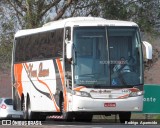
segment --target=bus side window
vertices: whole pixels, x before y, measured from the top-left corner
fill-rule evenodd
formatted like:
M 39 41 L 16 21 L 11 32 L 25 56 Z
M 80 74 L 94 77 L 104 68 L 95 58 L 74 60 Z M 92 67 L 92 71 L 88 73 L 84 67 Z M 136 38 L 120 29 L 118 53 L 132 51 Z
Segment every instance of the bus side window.
M 51 44 L 52 48 L 50 49 L 51 51 L 50 52 L 52 53 L 52 57 L 57 57 L 55 58 L 59 57 L 57 58 L 61 57 L 60 58 L 62 57 L 62 53 L 63 49 L 62 51 L 63 47 L 63 35 L 62 37 L 63 33 L 63 29 L 57 29 L 56 31 L 55 29 L 53 33 L 52 31 L 51 38 L 50 36 L 51 40 L 52 46 Z
M 37 53 L 38 47 L 38 43 L 34 43 L 34 45 L 32 47 L 32 60 L 37 59 L 38 59 L 38 51 Z
M 26 52 L 26 57 L 25 62 L 27 60 L 28 61 L 32 60 L 32 50 L 34 42 L 32 40 L 31 36 L 27 36 L 29 37 L 26 37 L 25 42 L 26 42 L 26 46 L 27 48 L 25 54 Z
M 23 38 L 20 39 L 20 40 L 16 40 L 16 44 L 15 57 L 15 62 L 19 62 L 24 61 L 24 47 Z M 21 42 L 19 41 L 21 40 Z

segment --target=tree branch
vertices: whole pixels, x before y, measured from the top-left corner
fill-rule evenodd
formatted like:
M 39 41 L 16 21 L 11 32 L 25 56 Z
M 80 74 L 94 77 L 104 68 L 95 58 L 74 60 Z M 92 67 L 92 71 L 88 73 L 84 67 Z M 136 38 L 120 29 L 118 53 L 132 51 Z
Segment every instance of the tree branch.
M 19 15 L 23 17 L 23 14 L 19 11 L 18 10 L 18 9 L 15 4 L 14 4 L 9 0 L 7 0 L 8 4 L 10 4 L 14 9 L 17 13 Z M 22 9 L 20 6 L 19 7 Z M 17 5 L 18 5 L 18 4 L 17 3 Z
M 62 0 L 55 0 L 54 2 L 50 4 L 45 6 L 46 9 L 40 14 L 40 18 L 42 18 L 45 14 L 47 11 L 48 11 L 54 6 L 60 2 Z
M 59 13 L 57 15 L 53 20 L 54 21 L 60 19 L 62 17 L 66 10 L 71 4 L 73 0 L 68 0 L 68 1 L 64 6 L 64 7 L 60 9 Z

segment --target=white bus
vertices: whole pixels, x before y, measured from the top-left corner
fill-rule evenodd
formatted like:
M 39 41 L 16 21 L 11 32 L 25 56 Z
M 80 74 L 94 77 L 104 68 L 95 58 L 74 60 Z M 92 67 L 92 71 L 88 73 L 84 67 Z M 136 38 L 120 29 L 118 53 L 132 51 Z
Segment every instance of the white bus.
M 75 17 L 48 23 L 39 28 L 33 29 L 19 30 L 15 35 L 12 58 L 12 95 L 14 103 L 14 109 L 19 110 L 24 110 L 24 119 L 44 119 L 49 115 L 63 115 L 64 120 L 71 121 L 74 119 L 77 121 L 83 120 L 87 121 L 91 121 L 93 115 L 102 115 L 119 114 L 120 121 L 130 120 L 131 112 L 142 111 L 143 105 L 143 90 L 144 78 L 142 44 L 138 26 L 135 22 L 109 20 L 100 18 L 88 17 Z M 147 59 L 152 59 L 152 47 L 149 43 L 145 42 Z M 120 58 L 123 58 L 123 62 L 119 62 Z M 114 68 L 118 65 L 116 69 Z

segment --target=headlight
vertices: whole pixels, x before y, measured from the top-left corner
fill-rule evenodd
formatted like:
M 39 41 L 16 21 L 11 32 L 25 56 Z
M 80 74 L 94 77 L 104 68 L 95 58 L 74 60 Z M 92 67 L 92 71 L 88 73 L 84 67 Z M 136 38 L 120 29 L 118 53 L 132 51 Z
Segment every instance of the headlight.
M 136 92 L 132 92 L 128 95 L 131 97 L 134 97 L 143 95 L 144 94 L 143 91 L 140 91 Z
M 89 93 L 82 91 L 73 91 L 73 94 L 77 96 L 87 97 L 91 97 Z

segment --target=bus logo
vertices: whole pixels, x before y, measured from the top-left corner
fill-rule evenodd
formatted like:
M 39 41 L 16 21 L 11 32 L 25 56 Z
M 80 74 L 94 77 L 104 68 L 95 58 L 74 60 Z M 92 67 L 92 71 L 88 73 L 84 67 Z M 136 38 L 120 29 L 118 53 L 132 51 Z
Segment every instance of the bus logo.
M 39 65 L 39 70 L 33 70 L 33 64 L 29 64 L 29 66 L 28 71 L 27 71 L 29 76 L 32 77 L 45 77 L 49 76 L 49 69 L 43 69 L 43 65 L 42 61 Z

